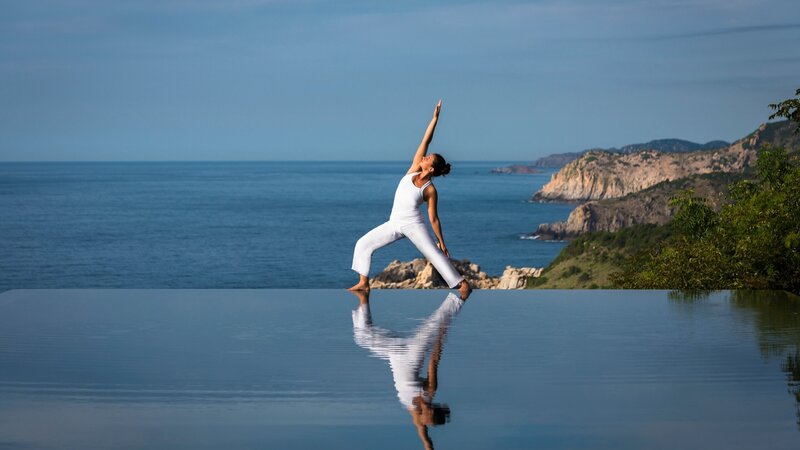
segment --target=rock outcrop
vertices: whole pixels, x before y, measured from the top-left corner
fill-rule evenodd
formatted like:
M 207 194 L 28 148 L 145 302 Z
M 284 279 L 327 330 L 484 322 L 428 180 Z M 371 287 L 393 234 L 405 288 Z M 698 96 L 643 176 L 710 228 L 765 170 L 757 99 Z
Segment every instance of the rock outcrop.
M 421 257 L 404 263 L 395 259 L 378 275 L 371 280 L 370 287 L 376 289 L 435 289 L 448 287 L 431 263 Z M 467 260 L 451 260 L 457 269 L 474 288 L 483 289 L 523 289 L 529 278 L 538 277 L 541 273 L 542 268 L 519 268 L 507 267 L 501 277 L 492 277 L 481 271 L 479 266 Z
M 498 284 L 491 289 L 524 289 L 526 286 L 529 279 L 533 278 L 537 278 L 541 275 L 543 268 L 531 268 L 527 267 L 517 268 L 507 266 L 500 278 Z
M 745 149 L 740 142 L 722 150 L 685 153 L 662 153 L 658 151 L 650 150 L 629 154 L 623 154 L 603 152 L 590 152 L 569 164 L 552 176 L 551 180 L 539 191 L 534 195 L 533 200 L 542 201 L 580 201 L 622 197 L 628 194 L 642 190 L 664 181 L 680 179 L 688 176 L 713 172 L 741 172 L 755 161 L 756 153 L 755 149 Z
M 633 193 L 620 198 L 590 201 L 576 207 L 565 222 L 561 221 L 550 224 L 541 224 L 533 235 L 546 239 L 557 240 L 568 239 L 587 232 L 600 231 L 613 232 L 623 228 L 639 224 L 652 224 L 661 225 L 669 222 L 676 212 L 676 206 L 670 205 L 670 199 L 682 191 L 690 189 L 694 191 L 695 195 L 709 199 L 712 207 L 718 210 L 727 197 L 727 185 L 744 177 L 740 174 L 718 174 L 714 173 L 689 177 L 678 180 L 662 183 L 639 192 Z

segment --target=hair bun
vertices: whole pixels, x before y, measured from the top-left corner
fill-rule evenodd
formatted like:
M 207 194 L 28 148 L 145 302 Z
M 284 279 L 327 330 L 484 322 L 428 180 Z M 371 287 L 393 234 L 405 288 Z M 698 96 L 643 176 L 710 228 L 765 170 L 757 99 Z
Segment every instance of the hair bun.
M 448 163 L 447 162 L 441 172 L 441 175 L 446 175 L 450 173 L 451 169 L 451 165 Z

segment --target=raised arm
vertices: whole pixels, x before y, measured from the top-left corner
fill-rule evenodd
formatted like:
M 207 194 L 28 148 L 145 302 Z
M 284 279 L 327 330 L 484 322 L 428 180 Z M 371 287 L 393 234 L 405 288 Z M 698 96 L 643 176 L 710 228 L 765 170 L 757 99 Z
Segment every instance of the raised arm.
M 435 108 L 433 116 L 427 128 L 421 143 L 418 148 L 414 157 L 410 168 L 407 173 L 415 172 L 419 170 L 419 164 L 424 156 L 425 157 L 427 153 L 429 145 L 432 140 L 436 125 L 438 121 L 439 114 L 441 109 L 442 101 L 440 100 Z

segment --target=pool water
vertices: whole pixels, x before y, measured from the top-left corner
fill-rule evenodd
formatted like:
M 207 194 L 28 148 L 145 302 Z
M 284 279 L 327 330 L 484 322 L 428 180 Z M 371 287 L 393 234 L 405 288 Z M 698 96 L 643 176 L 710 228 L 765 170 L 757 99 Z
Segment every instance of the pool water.
M 800 449 L 798 419 L 800 396 L 800 300 L 782 292 L 722 292 L 690 295 L 660 291 L 476 291 L 465 304 L 445 291 L 374 291 L 368 300 L 342 290 L 15 290 L 0 294 L 0 449 L 123 449 L 376 448 L 543 449 L 610 448 Z

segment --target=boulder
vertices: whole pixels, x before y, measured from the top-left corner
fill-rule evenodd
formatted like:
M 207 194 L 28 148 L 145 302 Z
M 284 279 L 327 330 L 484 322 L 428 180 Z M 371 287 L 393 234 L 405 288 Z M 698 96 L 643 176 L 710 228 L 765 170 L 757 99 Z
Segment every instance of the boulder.
M 543 268 L 535 268 L 529 267 L 515 268 L 507 265 L 497 285 L 494 289 L 524 289 L 529 279 L 534 278 L 538 278 L 541 274 Z
M 370 284 L 372 288 L 379 289 L 444 289 L 449 288 L 430 262 L 423 258 L 418 258 L 411 261 L 405 262 L 394 260 L 378 275 L 371 280 Z M 479 266 L 467 260 L 450 260 L 456 268 L 475 289 L 519 289 L 524 288 L 528 277 L 538 277 L 542 269 L 530 268 L 520 268 L 506 267 L 502 277 L 492 277 L 481 271 Z

